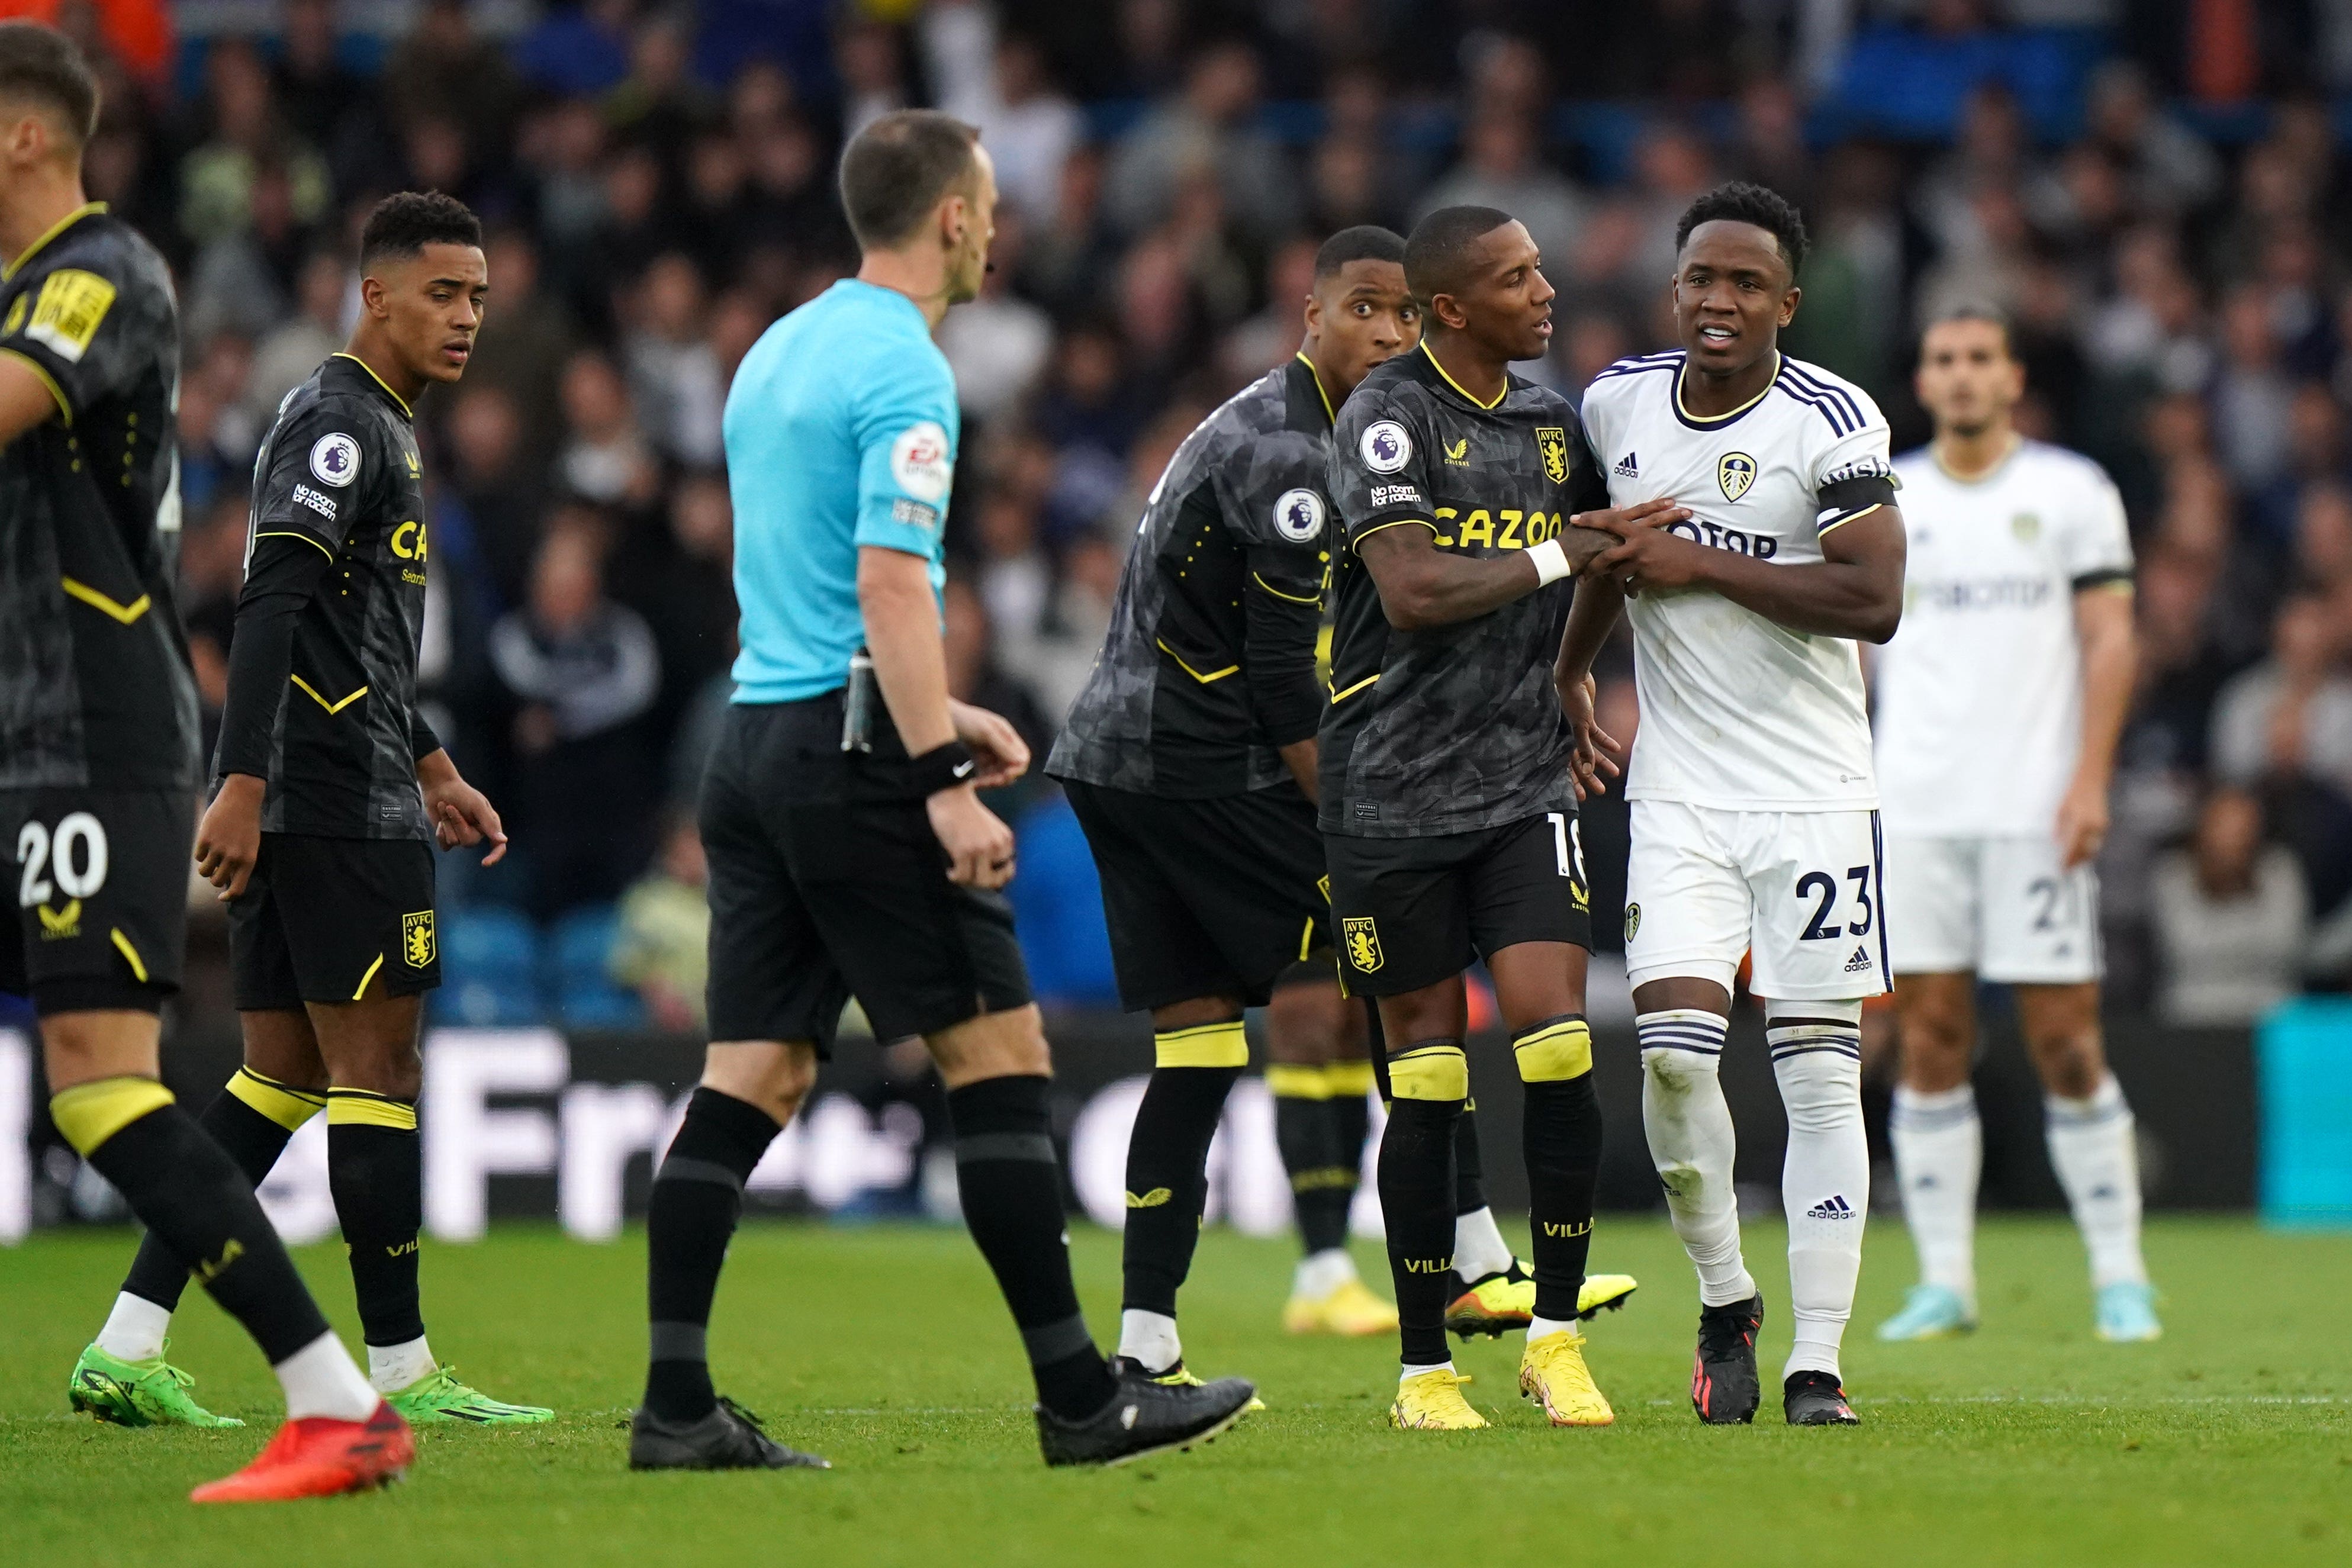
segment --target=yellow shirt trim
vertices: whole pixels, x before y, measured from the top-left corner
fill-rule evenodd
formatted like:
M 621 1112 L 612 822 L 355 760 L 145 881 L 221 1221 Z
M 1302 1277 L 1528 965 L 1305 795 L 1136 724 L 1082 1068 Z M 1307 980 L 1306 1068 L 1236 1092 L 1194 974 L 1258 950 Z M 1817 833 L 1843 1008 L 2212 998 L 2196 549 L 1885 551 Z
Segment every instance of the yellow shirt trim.
M 413 411 L 409 403 L 389 386 L 376 371 L 362 360 L 346 351 L 339 351 L 330 357 L 345 359 L 361 366 L 401 408 L 404 415 L 413 419 Z
M 1264 591 L 1275 597 L 1295 603 L 1320 607 L 1322 601 L 1319 597 L 1302 597 L 1291 594 L 1276 588 L 1260 575 L 1253 570 L 1252 577 Z
M 1767 382 L 1763 390 L 1739 406 L 1722 414 L 1703 416 L 1692 413 L 1683 401 L 1684 380 L 1688 369 L 1687 361 L 1682 370 L 1677 372 L 1674 393 L 1675 407 L 1684 419 L 1694 424 L 1711 425 L 1732 420 L 1755 406 L 1766 397 L 1777 383 L 1784 360 L 1775 350 L 1776 361 L 1773 375 Z
M 339 700 L 331 702 L 298 674 L 290 674 L 289 679 L 293 685 L 317 702 L 331 715 L 337 714 L 367 693 L 368 687 L 364 685 Z
M 1335 705 L 1368 686 L 1374 684 L 1381 678 L 1379 673 L 1353 684 L 1343 691 L 1333 690 L 1330 702 Z
M 1319 371 L 1303 350 L 1297 352 L 1296 359 L 1309 369 L 1327 414 L 1327 421 L 1336 426 L 1336 412 L 1320 380 Z
M 47 370 L 37 361 L 17 350 L 0 347 L 0 353 L 26 366 L 47 390 L 58 406 L 61 422 L 70 429 L 73 423 L 72 410 L 65 392 Z
M 1448 385 L 1479 409 L 1490 411 L 1498 406 L 1508 394 L 1508 375 L 1507 371 L 1503 391 L 1491 401 L 1483 401 L 1469 392 L 1450 374 L 1437 359 L 1424 337 L 1420 345 L 1421 350 Z
M 132 624 L 151 608 L 151 596 L 143 594 L 128 605 L 113 601 L 110 597 L 70 578 L 60 578 L 61 587 L 68 595 L 102 612 L 123 625 Z
M 108 211 L 107 204 L 100 202 L 89 202 L 68 214 L 34 240 L 11 262 L 0 267 L 0 282 L 5 282 L 16 276 L 37 253 L 83 217 Z
M 1817 537 L 1823 537 L 1846 524 L 1881 509 L 1885 504 L 1879 503 L 1842 517 L 1818 529 Z
M 334 558 L 334 551 L 313 537 L 297 530 L 257 531 L 254 536 L 255 539 L 275 537 L 292 537 L 310 544 L 329 556 L 331 562 Z
M 1236 673 L 1242 667 L 1237 664 L 1220 670 L 1204 674 L 1193 669 L 1162 641 L 1157 643 L 1160 650 L 1197 681 L 1205 685 Z

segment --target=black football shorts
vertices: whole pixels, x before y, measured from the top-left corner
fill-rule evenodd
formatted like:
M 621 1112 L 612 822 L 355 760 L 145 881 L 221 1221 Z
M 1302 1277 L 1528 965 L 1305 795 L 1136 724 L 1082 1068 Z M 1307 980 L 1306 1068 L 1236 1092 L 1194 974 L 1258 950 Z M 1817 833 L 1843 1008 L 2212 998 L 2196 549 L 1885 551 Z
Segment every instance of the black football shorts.
M 234 1003 L 240 1010 L 298 1009 L 307 1002 L 349 1003 L 371 995 L 415 996 L 440 985 L 433 849 L 422 841 L 352 839 L 264 832 L 257 860 L 243 894 L 229 904 Z
M 30 995 L 39 1014 L 122 1009 L 154 1011 L 179 988 L 185 939 L 196 798 L 192 790 L 100 790 L 79 786 L 0 791 L 0 832 L 14 848 L 19 940 L 0 942 L 0 990 Z
M 1312 802 L 1290 781 L 1239 795 L 1203 799 L 1171 799 L 1071 780 L 1064 784 L 1097 866 L 1122 1005 L 1134 1011 L 1204 997 L 1236 994 L 1249 1006 L 1264 1006 L 1286 970 L 1329 946 L 1323 847 Z
M 835 693 L 798 703 L 731 705 L 704 775 L 699 812 L 712 914 L 707 999 L 712 1041 L 799 1040 L 828 1055 L 845 1003 L 855 994 L 878 1040 L 939 1032 L 983 1013 L 1019 1009 L 1032 998 L 1009 904 L 1003 895 L 954 884 L 922 799 L 904 780 L 906 756 L 884 717 L 867 752 L 842 752 L 842 694 Z
M 1590 898 L 1572 811 L 1543 813 L 1517 822 L 1456 833 L 1416 838 L 1375 838 L 1326 833 L 1323 841 L 1331 880 L 1333 918 L 1343 980 L 1351 994 L 1381 997 L 1414 991 L 1467 969 L 1474 959 L 1527 941 L 1559 942 L 1591 947 Z

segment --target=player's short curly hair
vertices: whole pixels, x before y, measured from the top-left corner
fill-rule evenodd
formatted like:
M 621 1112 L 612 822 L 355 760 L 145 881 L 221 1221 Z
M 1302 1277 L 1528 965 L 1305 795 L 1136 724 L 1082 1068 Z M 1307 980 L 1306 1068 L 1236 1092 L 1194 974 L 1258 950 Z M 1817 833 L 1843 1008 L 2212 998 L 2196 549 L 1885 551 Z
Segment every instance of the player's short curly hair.
M 1684 213 L 1675 232 L 1677 254 L 1686 246 L 1693 232 L 1703 224 L 1718 220 L 1746 223 L 1771 233 L 1793 278 L 1809 253 L 1811 240 L 1798 207 L 1773 190 L 1749 182 L 1730 182 L 1701 194 Z
M 362 229 L 359 258 L 362 269 L 379 258 L 414 256 L 430 244 L 449 244 L 478 247 L 483 244 L 480 219 L 459 200 L 438 192 L 402 192 L 383 199 L 371 212 Z
M 1369 260 L 1403 264 L 1406 255 L 1406 241 L 1392 231 L 1378 225 L 1362 225 L 1341 229 L 1326 239 L 1317 252 L 1315 277 L 1319 280 L 1332 276 L 1351 261 Z
M 0 96 L 31 100 L 54 112 L 78 145 L 94 134 L 100 110 L 100 89 L 97 78 L 77 46 L 63 34 L 40 23 L 15 20 L 0 23 Z

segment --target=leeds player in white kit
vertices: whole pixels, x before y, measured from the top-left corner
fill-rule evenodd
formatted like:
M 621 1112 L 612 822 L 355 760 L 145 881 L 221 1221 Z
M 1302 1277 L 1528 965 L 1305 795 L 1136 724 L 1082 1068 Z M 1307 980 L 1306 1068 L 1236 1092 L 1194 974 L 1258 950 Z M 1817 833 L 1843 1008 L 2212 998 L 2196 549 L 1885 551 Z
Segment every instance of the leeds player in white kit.
M 1973 1227 L 1983 1144 L 1971 1084 L 1977 979 L 2012 984 L 2022 1035 L 2044 1088 L 2047 1148 L 2089 1249 L 2098 1335 L 2111 1341 L 2149 1341 L 2161 1333 L 2142 1258 L 2134 1118 L 2105 1061 L 2099 1015 L 2100 948 L 2094 857 L 2105 832 L 2114 754 L 2134 684 L 2132 557 L 2122 501 L 2105 474 L 2085 456 L 2018 436 L 2010 418 L 2024 382 L 2000 317 L 1969 308 L 1932 324 L 1923 340 L 1916 390 L 1937 424 L 1933 444 L 1897 462 L 1910 537 L 1905 623 L 1877 664 L 1877 734 L 1902 1062 L 1890 1129 L 1906 1216 L 1919 1257 L 1921 1281 L 1881 1339 L 1937 1338 L 1976 1326 Z
M 1641 716 L 1626 783 L 1632 825 L 1626 955 L 1644 1062 L 1644 1124 L 1675 1226 L 1698 1272 L 1702 1307 L 1691 1396 L 1703 1421 L 1748 1422 L 1759 1402 L 1754 1345 L 1765 1304 L 1742 1260 L 1733 1178 L 1734 1134 L 1717 1073 L 1738 965 L 1749 952 L 1790 1132 L 1781 1188 L 1789 1223 L 1793 1347 L 1784 1368 L 1784 1412 L 1791 1425 L 1852 1424 L 1837 1364 L 1858 1270 L 1870 1173 L 1859 1092 L 1861 1004 L 1888 987 L 1875 789 L 1856 639 L 1884 641 L 1900 617 L 1904 545 L 1884 418 L 1865 393 L 1825 371 L 1780 356 L 1776 333 L 1795 316 L 1806 236 L 1796 210 L 1771 191 L 1737 183 L 1702 196 L 1682 218 L 1672 296 L 1683 351 L 1620 362 L 1596 379 L 1583 402 L 1588 433 L 1610 479 L 1612 505 L 1664 496 L 1695 515 L 1668 528 L 1613 527 L 1624 541 L 1591 563 L 1560 651 L 1561 700 L 1589 727 L 1582 682 L 1622 604 L 1630 599 Z

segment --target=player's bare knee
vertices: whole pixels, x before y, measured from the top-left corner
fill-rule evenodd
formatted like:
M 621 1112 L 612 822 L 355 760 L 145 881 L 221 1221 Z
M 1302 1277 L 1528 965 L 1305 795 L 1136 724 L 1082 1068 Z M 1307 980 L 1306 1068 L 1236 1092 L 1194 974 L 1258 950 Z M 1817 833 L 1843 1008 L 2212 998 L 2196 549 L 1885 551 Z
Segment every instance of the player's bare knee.
M 946 1087 L 953 1089 L 993 1078 L 1011 1076 L 1051 1076 L 1052 1067 L 1050 1048 L 1043 1031 L 1041 1015 L 1034 1003 L 1009 1011 L 982 1014 L 925 1038 Z
M 158 1016 L 130 1009 L 89 1009 L 48 1015 L 40 1019 L 45 1074 L 51 1092 L 108 1077 L 160 1075 Z
M 1317 983 L 1301 983 L 1278 987 L 1273 993 L 1266 1010 L 1267 1055 L 1272 1061 L 1291 1065 L 1321 1066 L 1339 1058 L 1347 1033 L 1348 1015 L 1354 1010 L 1328 980 Z
M 788 1123 L 814 1084 L 818 1066 L 814 1045 L 806 1041 L 738 1041 L 712 1043 L 707 1050 L 701 1085 L 761 1108 L 780 1124 Z
M 323 1092 L 332 1080 L 306 1013 L 297 1009 L 256 1009 L 240 1012 L 244 1065 L 260 1076 L 292 1088 Z

